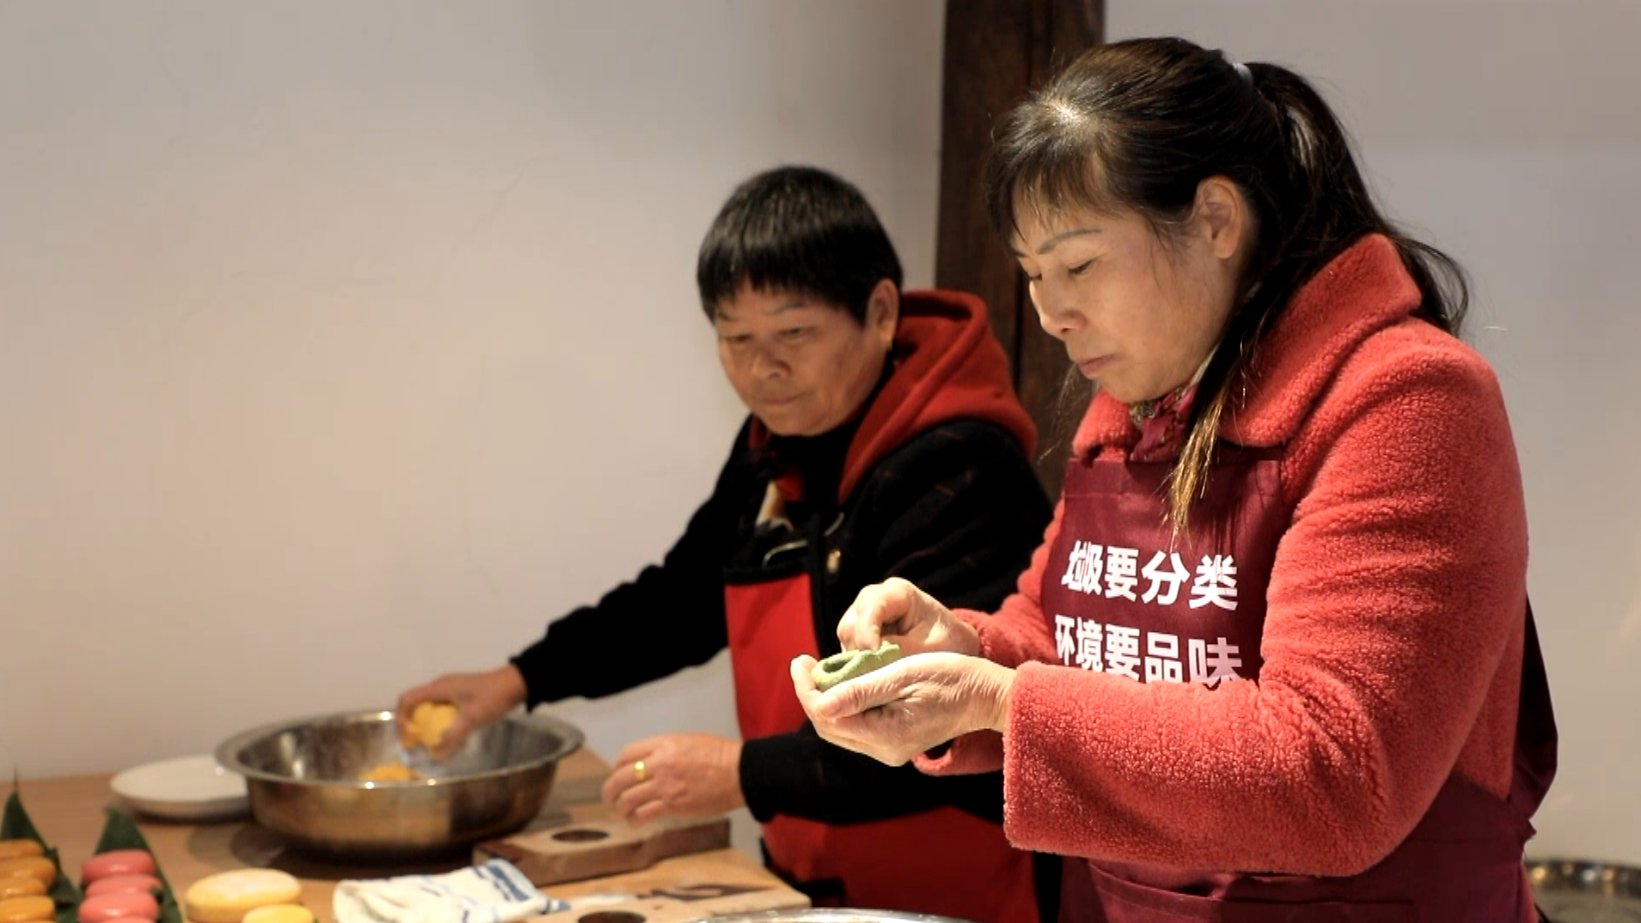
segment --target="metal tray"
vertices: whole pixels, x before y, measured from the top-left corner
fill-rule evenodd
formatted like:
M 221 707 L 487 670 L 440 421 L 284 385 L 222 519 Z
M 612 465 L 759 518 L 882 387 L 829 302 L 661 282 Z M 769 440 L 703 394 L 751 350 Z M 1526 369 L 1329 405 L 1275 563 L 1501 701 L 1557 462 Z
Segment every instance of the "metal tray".
M 1561 859 L 1529 860 L 1526 864 L 1535 899 L 1552 923 L 1641 923 L 1641 868 L 1593 861 Z
M 708 918 L 704 923 L 969 923 L 959 919 L 941 916 L 898 911 L 844 908 L 802 908 L 786 910 L 773 910 L 720 916 Z

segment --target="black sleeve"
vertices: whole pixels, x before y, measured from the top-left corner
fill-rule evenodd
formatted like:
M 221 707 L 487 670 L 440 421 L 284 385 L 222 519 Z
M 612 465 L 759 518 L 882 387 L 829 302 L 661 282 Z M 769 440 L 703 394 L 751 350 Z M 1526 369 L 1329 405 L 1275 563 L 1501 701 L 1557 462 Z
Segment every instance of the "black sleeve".
M 911 814 L 942 806 L 956 806 L 995 823 L 1002 823 L 1003 783 L 1001 772 L 939 777 L 925 775 L 911 765 L 889 767 L 868 756 L 840 748 L 820 738 L 809 723 L 794 733 L 744 741 L 740 765 L 743 795 L 754 818 L 763 823 L 780 813 L 836 824 L 878 820 Z
M 871 517 L 880 525 L 877 554 L 884 578 L 895 576 L 905 578 L 949 607 L 994 611 L 1011 592 L 1052 519 L 1051 505 L 1022 447 L 1000 428 L 975 421 L 961 421 L 928 431 L 886 462 Z
M 609 591 L 593 606 L 579 608 L 551 623 L 542 639 L 510 659 L 526 681 L 528 707 L 573 696 L 596 697 L 617 693 L 707 661 L 727 645 L 723 592 L 723 569 L 736 535 L 752 476 L 744 454 L 737 449 L 720 474 L 712 495 L 693 515 L 685 531 L 659 564 L 645 567 L 636 578 Z M 735 446 L 745 445 L 744 429 Z
M 955 421 L 922 434 L 875 467 L 849 520 L 846 557 L 855 561 L 855 569 L 839 588 L 829 620 L 833 626 L 860 587 L 893 576 L 903 576 L 948 605 L 991 610 L 1011 592 L 1051 518 L 1052 509 L 1020 445 L 1000 429 L 974 421 Z M 761 821 L 780 813 L 833 823 L 889 818 L 948 804 L 1000 822 L 1002 805 L 1001 773 L 953 777 L 929 777 L 912 766 L 891 767 L 822 741 L 809 725 L 794 733 L 745 742 L 739 772 L 750 812 Z

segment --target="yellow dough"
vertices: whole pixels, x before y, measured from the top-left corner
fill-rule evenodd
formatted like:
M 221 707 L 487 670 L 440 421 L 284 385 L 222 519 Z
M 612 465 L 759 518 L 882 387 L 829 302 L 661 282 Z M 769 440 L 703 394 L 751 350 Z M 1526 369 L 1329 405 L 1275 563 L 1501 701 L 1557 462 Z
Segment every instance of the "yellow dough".
M 419 775 L 403 762 L 394 761 L 379 764 L 371 768 L 361 775 L 361 781 L 382 782 L 405 781 L 416 781 L 422 779 Z
M 423 702 L 414 707 L 409 718 L 408 726 L 402 731 L 401 742 L 406 749 L 418 746 L 431 750 L 437 748 L 457 716 L 457 707 L 448 703 Z
M 247 914 L 258 908 L 273 905 L 297 903 L 301 895 L 301 886 L 297 879 L 288 873 L 271 869 L 238 869 L 210 875 L 195 882 L 185 892 L 186 917 L 193 923 L 243 923 Z
M 305 907 L 289 904 L 279 904 L 260 907 L 252 910 L 243 917 L 242 923 L 315 923 L 315 915 Z

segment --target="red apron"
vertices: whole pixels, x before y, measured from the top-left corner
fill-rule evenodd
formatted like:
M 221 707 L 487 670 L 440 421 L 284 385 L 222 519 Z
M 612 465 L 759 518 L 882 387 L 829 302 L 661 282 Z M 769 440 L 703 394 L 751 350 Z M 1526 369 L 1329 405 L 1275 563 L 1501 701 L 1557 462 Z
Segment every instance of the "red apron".
M 761 828 L 772 866 L 795 883 L 841 884 L 841 906 L 921 912 L 992 923 L 1038 923 L 1031 854 L 1009 846 L 1000 826 L 955 808 L 944 807 L 892 819 L 843 825 L 833 825 L 779 815 Z M 725 586 L 727 623 L 740 726 L 743 737 L 752 738 L 796 731 L 807 721 L 791 685 L 789 663 L 797 654 L 819 655 L 812 613 L 811 581 L 806 572 L 779 579 Z
M 1258 679 L 1267 587 L 1276 546 L 1291 513 L 1279 500 L 1277 455 L 1223 446 L 1203 502 L 1193 509 L 1193 542 L 1171 545 L 1160 488 L 1173 463 L 1071 462 L 1065 481 L 1063 522 L 1043 577 L 1042 606 L 1055 629 L 1061 663 L 1070 666 L 1125 674 L 1140 682 L 1199 682 L 1209 686 Z M 1503 801 L 1461 778 L 1451 777 L 1410 837 L 1377 866 L 1349 878 L 1237 873 L 1075 859 L 1066 862 L 1060 919 L 1091 923 L 1268 923 L 1400 923 L 1406 921 L 1505 923 L 1536 920 L 1522 864 L 1522 846 L 1533 831 L 1529 821 L 1554 773 L 1556 734 L 1531 611 L 1527 611 L 1515 779 L 1510 797 Z

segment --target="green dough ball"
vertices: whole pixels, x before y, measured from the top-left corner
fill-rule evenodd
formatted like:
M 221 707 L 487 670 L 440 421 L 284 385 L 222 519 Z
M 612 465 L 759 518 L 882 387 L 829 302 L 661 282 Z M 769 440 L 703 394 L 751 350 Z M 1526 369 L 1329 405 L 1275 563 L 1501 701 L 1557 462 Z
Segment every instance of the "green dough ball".
M 902 652 L 897 644 L 884 642 L 875 650 L 858 650 L 844 651 L 821 660 L 812 669 L 812 677 L 818 689 L 824 692 L 837 684 L 885 666 L 899 659 Z

